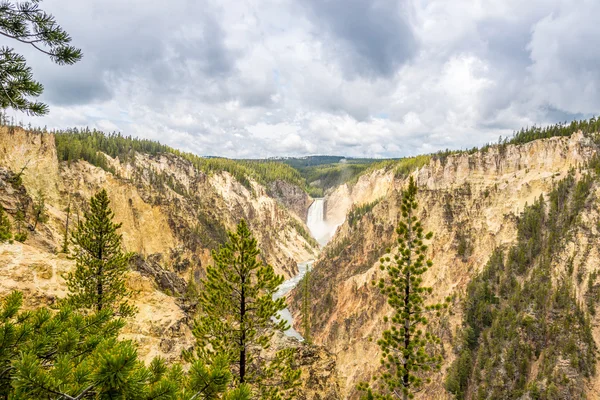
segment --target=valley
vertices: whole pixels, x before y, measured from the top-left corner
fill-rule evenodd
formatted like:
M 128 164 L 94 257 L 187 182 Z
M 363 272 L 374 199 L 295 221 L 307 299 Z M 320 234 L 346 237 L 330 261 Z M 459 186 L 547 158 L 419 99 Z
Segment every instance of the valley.
M 600 393 L 597 350 L 600 338 L 600 321 L 597 315 L 600 210 L 598 206 L 600 137 L 595 121 L 558 129 L 559 134 L 516 135 L 513 141 L 490 145 L 481 149 L 434 154 L 406 159 L 371 162 L 350 177 L 313 195 L 304 177 L 289 165 L 272 161 L 205 159 L 155 144 L 90 132 L 53 133 L 10 126 L 0 126 L 0 203 L 14 228 L 27 233 L 26 240 L 0 244 L 0 297 L 14 290 L 23 291 L 25 308 L 53 305 L 66 294 L 64 277 L 75 263 L 65 251 L 65 238 L 89 207 L 87 200 L 102 188 L 106 189 L 123 234 L 123 247 L 134 254 L 126 280 L 139 313 L 123 328 L 122 338 L 134 340 L 145 363 L 158 356 L 171 361 L 181 360 L 181 353 L 194 345 L 192 329 L 200 286 L 217 250 L 241 218 L 246 220 L 261 249 L 261 258 L 286 279 L 273 297 L 288 299 L 280 316 L 292 326 L 284 335 L 277 335 L 275 348 L 297 348 L 302 377 L 302 399 L 358 399 L 357 385 L 379 373 L 381 352 L 377 344 L 392 310 L 372 282 L 383 276 L 379 259 L 392 256 L 403 191 L 412 177 L 419 188 L 417 213 L 426 230 L 434 233 L 427 254 L 434 264 L 424 275 L 424 282 L 433 288 L 432 302 L 451 298 L 449 309 L 428 326 L 441 338 L 443 364 L 416 399 L 504 398 L 509 390 L 517 398 L 593 398 Z M 533 236 L 522 224 L 537 208 L 545 209 Z M 43 195 L 46 221 L 37 223 L 33 208 Z M 462 343 L 466 330 L 475 329 L 480 336 L 466 348 Z M 473 307 L 480 305 L 491 319 L 482 321 Z M 503 354 L 498 357 L 484 352 L 492 346 Z M 512 329 L 506 338 L 499 331 L 503 324 Z M 561 320 L 560 313 L 578 316 L 576 320 Z M 515 359 L 522 363 L 517 373 L 510 366 Z M 492 300 L 478 292 L 484 285 Z M 306 285 L 301 285 L 308 270 L 311 276 Z M 519 323 L 507 326 L 506 318 Z M 527 290 L 539 297 L 528 298 Z M 535 239 L 542 243 L 533 250 Z M 303 337 L 308 328 L 310 341 Z
M 0 355 L 0 400 L 600 400 L 600 90 L 596 41 L 600 1 L 287 1 L 149 1 L 1 0 L 0 5 Z

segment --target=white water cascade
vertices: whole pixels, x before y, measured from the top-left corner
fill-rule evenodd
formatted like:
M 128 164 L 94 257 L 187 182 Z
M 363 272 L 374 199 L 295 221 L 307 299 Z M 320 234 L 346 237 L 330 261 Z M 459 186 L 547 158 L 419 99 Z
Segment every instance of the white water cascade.
M 309 208 L 306 223 L 312 235 L 321 246 L 325 246 L 333 235 L 338 226 L 330 227 L 326 222 L 324 216 L 324 198 L 316 198 Z M 282 283 L 273 297 L 276 299 L 287 295 L 303 278 L 307 271 L 311 270 L 314 260 L 298 263 L 298 274 Z M 288 336 L 293 337 L 301 341 L 304 340 L 300 333 L 293 328 L 293 318 L 287 307 L 278 314 L 287 321 L 291 328 L 284 333 Z
M 325 221 L 324 212 L 325 203 L 323 198 L 315 198 L 308 210 L 307 221 L 307 225 L 312 235 L 321 246 L 325 246 L 331 238 L 337 227 L 332 227 Z

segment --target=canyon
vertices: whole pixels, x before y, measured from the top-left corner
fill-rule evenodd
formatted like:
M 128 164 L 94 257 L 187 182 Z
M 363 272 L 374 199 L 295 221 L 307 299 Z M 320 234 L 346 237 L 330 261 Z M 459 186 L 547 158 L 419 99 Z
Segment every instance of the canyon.
M 430 162 L 412 173 L 420 189 L 418 214 L 426 230 L 434 233 L 428 253 L 434 265 L 425 275 L 425 283 L 434 288 L 434 302 L 451 295 L 454 303 L 438 328 L 443 341 L 445 359 L 442 370 L 416 398 L 431 399 L 453 398 L 444 388 L 444 378 L 455 356 L 454 351 L 463 315 L 461 304 L 468 284 L 483 269 L 494 250 L 516 241 L 518 217 L 526 205 L 530 205 L 541 196 L 547 196 L 558 181 L 572 173 L 579 179 L 585 172 L 585 165 L 597 152 L 597 146 L 593 140 L 580 132 L 568 137 L 559 137 L 535 141 L 522 145 L 498 146 L 471 154 L 463 152 Z M 376 343 L 384 327 L 383 318 L 391 316 L 391 309 L 372 282 L 382 276 L 378 261 L 394 243 L 402 190 L 407 184 L 408 176 L 395 176 L 393 170 L 377 170 L 362 176 L 352 185 L 342 185 L 326 196 L 326 219 L 335 225 L 341 223 L 334 237 L 315 262 L 311 291 L 312 336 L 315 343 L 325 346 L 337 356 L 338 373 L 344 398 L 358 398 L 356 383 L 369 380 L 379 367 L 380 350 Z M 554 281 L 558 282 L 565 273 L 566 260 L 574 262 L 585 275 L 574 287 L 578 301 L 583 303 L 593 283 L 588 283 L 598 269 L 598 221 L 597 196 L 600 186 L 595 182 L 576 233 L 565 243 L 560 255 L 552 266 Z M 588 398 L 597 398 L 600 381 L 595 377 L 580 384 Z M 369 210 L 351 223 L 345 217 L 352 208 L 362 204 L 370 204 Z M 292 293 L 292 309 L 298 320 L 301 308 L 301 292 Z M 598 316 L 592 316 L 593 334 L 597 343 L 600 333 Z M 459 243 L 466 240 L 468 251 L 459 252 Z
M 541 139 L 522 144 L 495 145 L 483 150 L 434 157 L 407 173 L 398 173 L 393 164 L 367 170 L 355 179 L 328 190 L 322 198 L 312 199 L 303 189 L 281 179 L 265 185 L 251 179 L 248 187 L 226 171 L 204 172 L 187 160 L 172 154 L 151 155 L 139 152 L 126 161 L 108 156 L 111 172 L 82 160 L 58 161 L 53 134 L 0 126 L 0 203 L 14 222 L 18 208 L 31 209 L 36 193 L 44 192 L 49 220 L 30 233 L 26 241 L 0 244 L 0 297 L 16 289 L 24 292 L 27 308 L 53 304 L 66 294 L 63 275 L 73 267 L 73 261 L 61 250 L 68 218 L 76 222 L 86 208 L 86 200 L 102 187 L 108 191 L 116 220 L 122 223 L 124 248 L 135 253 L 127 285 L 135 291 L 134 302 L 140 311 L 126 328 L 123 337 L 133 339 L 140 345 L 140 355 L 147 361 L 158 355 L 173 361 L 194 342 L 189 328 L 194 316 L 194 304 L 186 294 L 205 276 L 205 266 L 212 262 L 211 253 L 241 218 L 246 218 L 260 245 L 264 259 L 287 279 L 277 295 L 289 299 L 284 316 L 294 327 L 285 334 L 277 336 L 278 346 L 297 346 L 303 377 L 303 399 L 358 399 L 357 383 L 369 380 L 378 372 L 380 352 L 376 342 L 385 327 L 382 319 L 392 313 L 385 299 L 371 283 L 383 275 L 378 262 L 394 244 L 402 193 L 411 175 L 418 184 L 419 216 L 426 230 L 434 233 L 428 252 L 434 266 L 424 275 L 426 284 L 434 288 L 433 302 L 451 297 L 451 308 L 434 327 L 442 339 L 444 358 L 442 369 L 416 398 L 425 399 L 452 399 L 443 383 L 454 360 L 464 316 L 463 304 L 469 283 L 482 271 L 495 249 L 508 247 L 517 241 L 519 218 L 524 209 L 541 197 L 546 199 L 561 179 L 570 176 L 579 182 L 590 169 L 588 164 L 598 153 L 598 136 L 577 132 L 569 136 Z M 585 305 L 595 289 L 593 278 L 599 269 L 600 213 L 597 206 L 600 184 L 595 180 L 585 201 L 585 209 L 551 264 L 553 286 L 568 276 L 580 276 L 572 281 L 577 302 Z M 304 343 L 301 333 L 303 291 L 296 285 L 310 269 L 310 313 L 312 345 Z M 600 395 L 600 381 L 597 376 L 585 377 L 571 372 L 566 364 L 563 369 L 589 399 Z M 600 317 L 584 307 L 596 345 L 600 344 Z M 534 382 L 540 360 L 530 368 L 528 379 Z M 17 174 L 23 183 L 15 184 Z

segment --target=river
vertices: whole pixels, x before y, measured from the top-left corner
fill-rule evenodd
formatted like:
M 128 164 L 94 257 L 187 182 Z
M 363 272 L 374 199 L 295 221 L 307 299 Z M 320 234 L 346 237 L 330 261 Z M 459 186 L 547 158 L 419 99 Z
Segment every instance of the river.
M 274 299 L 280 298 L 286 295 L 301 281 L 308 270 L 312 267 L 313 261 L 310 261 L 298 263 L 298 269 L 299 271 L 297 275 L 285 281 L 279 287 L 277 291 L 273 296 Z M 293 328 L 293 318 L 291 313 L 287 307 L 279 313 L 281 317 L 287 321 L 291 328 L 284 332 L 288 336 L 293 337 L 301 341 L 304 340 L 300 333 Z
M 321 246 L 325 246 L 333 235 L 337 227 L 330 227 L 326 222 L 324 216 L 324 198 L 316 198 L 309 208 L 306 223 L 312 235 Z M 315 260 L 310 260 L 298 263 L 298 274 L 282 283 L 273 297 L 276 299 L 287 295 L 303 278 L 306 272 L 310 270 Z M 293 337 L 301 341 L 304 340 L 301 334 L 293 328 L 293 318 L 288 308 L 286 308 L 280 312 L 280 316 L 287 321 L 291 328 L 284 333 L 288 336 Z

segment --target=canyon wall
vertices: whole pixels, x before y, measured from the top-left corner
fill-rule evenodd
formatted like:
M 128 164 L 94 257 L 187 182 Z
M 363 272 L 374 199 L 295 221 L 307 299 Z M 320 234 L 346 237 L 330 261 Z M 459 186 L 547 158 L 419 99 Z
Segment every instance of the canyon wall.
M 472 154 L 463 153 L 435 159 L 412 174 L 418 185 L 419 215 L 426 231 L 434 231 L 428 255 L 434 262 L 424 278 L 426 284 L 434 288 L 434 302 L 449 296 L 454 298 L 450 313 L 444 316 L 438 331 L 443 340 L 445 360 L 441 373 L 434 375 L 432 384 L 417 396 L 424 399 L 451 398 L 443 387 L 443 380 L 454 357 L 453 347 L 456 343 L 456 333 L 462 321 L 462 302 L 467 284 L 483 269 L 494 249 L 511 244 L 516 240 L 516 223 L 526 204 L 532 204 L 540 195 L 547 196 L 557 182 L 571 172 L 576 179 L 580 179 L 585 165 L 598 150 L 593 139 L 579 133 L 572 136 L 539 140 L 522 145 L 495 146 Z M 402 189 L 407 185 L 407 177 L 394 177 L 393 172 L 381 170 L 361 177 L 355 185 L 340 187 L 327 198 L 327 218 L 340 221 L 353 204 L 361 204 L 380 199 L 371 210 L 353 221 L 346 220 L 316 262 L 311 278 L 313 303 L 310 311 L 313 340 L 336 354 L 342 392 L 345 398 L 357 398 L 356 385 L 362 381 L 369 380 L 379 367 L 380 350 L 376 343 L 384 328 L 383 317 L 392 315 L 384 297 L 370 283 L 382 276 L 378 260 L 397 239 L 394 230 L 398 220 Z M 553 266 L 553 275 L 557 280 L 564 275 L 568 259 L 582 271 L 575 286 L 578 299 L 583 302 L 591 285 L 587 282 L 598 270 L 598 235 L 599 219 L 596 200 L 600 185 L 594 181 L 583 215 Z M 302 295 L 298 289 L 293 295 L 292 309 L 297 322 L 301 320 L 300 309 Z M 599 382 L 596 377 L 585 382 L 590 399 L 597 397 Z M 597 316 L 590 315 L 596 344 L 600 336 Z
M 146 361 L 157 355 L 170 359 L 179 358 L 182 349 L 190 347 L 192 341 L 189 325 L 194 310 L 186 302 L 186 291 L 191 282 L 196 283 L 205 275 L 205 266 L 212 262 L 211 251 L 226 240 L 226 230 L 233 229 L 241 218 L 246 218 L 259 243 L 264 260 L 273 265 L 276 271 L 288 278 L 296 274 L 298 262 L 314 258 L 318 250 L 302 218 L 276 198 L 271 197 L 267 189 L 252 180 L 250 189 L 239 183 L 227 172 L 205 173 L 194 168 L 190 162 L 170 154 L 151 155 L 138 153 L 125 164 L 106 156 L 115 173 L 108 172 L 84 161 L 58 162 L 53 134 L 27 131 L 19 128 L 0 127 L 0 204 L 7 212 L 14 228 L 17 209 L 26 211 L 23 229 L 29 236 L 23 244 L 17 242 L 0 244 L 0 297 L 15 289 L 23 291 L 27 308 L 52 303 L 65 295 L 64 274 L 73 268 L 74 264 L 62 251 L 68 210 L 71 231 L 87 209 L 89 198 L 102 188 L 107 189 L 116 221 L 121 223 L 124 249 L 136 253 L 127 283 L 136 293 L 134 301 L 140 311 L 125 330 L 125 336 L 140 342 L 140 354 Z M 32 203 L 40 192 L 45 196 L 49 222 L 39 224 L 33 232 Z M 301 205 L 304 197 L 296 190 L 281 183 L 280 187 L 294 194 L 289 204 Z M 296 212 L 302 213 L 302 207 L 298 206 Z

